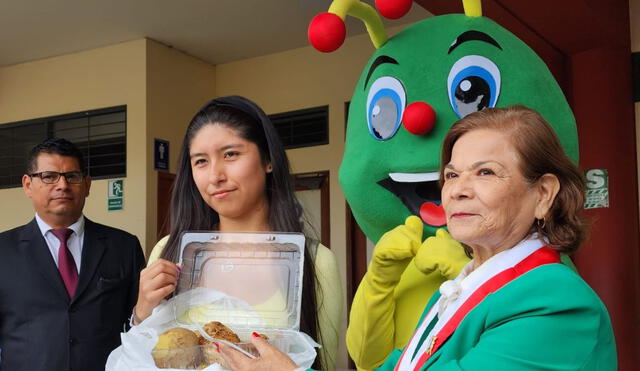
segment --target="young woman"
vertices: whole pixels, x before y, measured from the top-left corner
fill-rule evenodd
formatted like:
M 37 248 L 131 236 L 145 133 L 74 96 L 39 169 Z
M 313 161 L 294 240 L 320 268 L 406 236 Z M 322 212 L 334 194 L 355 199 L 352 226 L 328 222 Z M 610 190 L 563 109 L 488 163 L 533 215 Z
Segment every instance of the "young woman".
M 258 232 L 264 231 L 303 232 L 302 210 L 294 195 L 288 161 L 273 125 L 262 109 L 246 98 L 231 96 L 212 100 L 198 111 L 188 126 L 179 159 L 178 170 L 171 198 L 170 235 L 160 240 L 151 253 L 147 268 L 141 272 L 139 296 L 134 312 L 133 323 L 137 324 L 149 316 L 160 301 L 175 290 L 179 269 L 177 265 L 181 234 L 185 231 Z M 304 265 L 303 287 L 300 329 L 323 346 L 315 364 L 316 368 L 332 370 L 335 365 L 342 306 L 341 286 L 335 257 L 331 250 L 307 237 Z

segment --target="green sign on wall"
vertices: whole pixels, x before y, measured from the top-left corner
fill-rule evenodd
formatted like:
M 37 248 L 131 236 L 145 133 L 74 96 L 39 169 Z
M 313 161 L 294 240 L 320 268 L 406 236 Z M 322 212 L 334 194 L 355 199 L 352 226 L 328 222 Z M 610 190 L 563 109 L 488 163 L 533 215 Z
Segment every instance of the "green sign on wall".
M 108 211 L 119 210 L 123 210 L 123 201 L 124 189 L 123 180 L 110 180 L 108 183 Z
M 585 195 L 585 202 L 584 207 L 585 209 L 600 208 L 609 208 L 608 179 L 608 174 L 606 169 L 590 169 L 585 171 L 586 183 L 587 188 Z

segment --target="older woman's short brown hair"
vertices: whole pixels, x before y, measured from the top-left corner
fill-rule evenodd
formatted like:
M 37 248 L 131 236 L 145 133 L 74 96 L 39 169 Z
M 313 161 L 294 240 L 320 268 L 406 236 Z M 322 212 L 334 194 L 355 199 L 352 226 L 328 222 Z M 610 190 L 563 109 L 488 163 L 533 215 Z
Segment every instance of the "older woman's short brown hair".
M 560 189 L 544 221 L 532 221 L 531 232 L 537 231 L 548 239 L 552 247 L 564 253 L 571 253 L 577 250 L 586 237 L 588 226 L 583 214 L 585 181 L 582 173 L 566 155 L 553 129 L 536 111 L 520 105 L 515 105 L 504 108 L 487 108 L 464 117 L 453 125 L 444 139 L 440 172 L 442 183 L 444 167 L 450 162 L 453 148 L 456 141 L 466 133 L 480 129 L 495 130 L 509 135 L 512 144 L 519 155 L 520 169 L 525 179 L 532 184 L 545 174 L 553 174 L 559 179 Z

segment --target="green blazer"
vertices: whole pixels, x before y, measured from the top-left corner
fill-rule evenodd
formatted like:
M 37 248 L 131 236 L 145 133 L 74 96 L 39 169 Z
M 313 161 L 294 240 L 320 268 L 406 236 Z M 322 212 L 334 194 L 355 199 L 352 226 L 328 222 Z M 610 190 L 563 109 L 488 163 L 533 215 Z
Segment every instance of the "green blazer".
M 547 264 L 534 269 L 517 278 L 486 298 L 464 318 L 455 332 L 427 361 L 420 370 L 438 371 L 469 370 L 507 370 L 511 371 L 568 370 L 593 370 L 612 371 L 617 369 L 617 359 L 614 337 L 609 316 L 605 307 L 595 292 L 571 269 L 561 264 Z M 393 370 L 401 355 L 402 350 L 395 350 L 378 370 L 385 371 Z M 428 303 L 420 321 L 441 295 L 437 291 Z

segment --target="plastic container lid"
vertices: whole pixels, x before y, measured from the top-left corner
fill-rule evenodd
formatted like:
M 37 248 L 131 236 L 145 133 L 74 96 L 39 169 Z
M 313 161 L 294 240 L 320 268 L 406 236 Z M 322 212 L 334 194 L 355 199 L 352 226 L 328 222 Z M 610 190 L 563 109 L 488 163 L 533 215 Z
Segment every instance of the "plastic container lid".
M 219 321 L 233 328 L 250 329 L 284 329 L 299 330 L 305 236 L 300 233 L 248 233 L 188 232 L 182 235 L 180 261 L 182 266 L 175 294 L 180 296 L 180 300 L 174 300 L 176 320 L 179 324 L 199 327 L 210 321 Z

